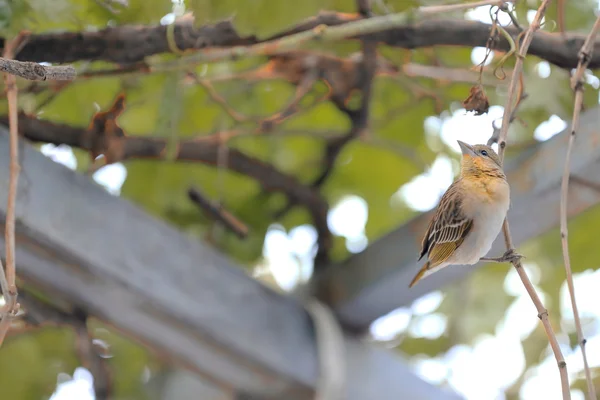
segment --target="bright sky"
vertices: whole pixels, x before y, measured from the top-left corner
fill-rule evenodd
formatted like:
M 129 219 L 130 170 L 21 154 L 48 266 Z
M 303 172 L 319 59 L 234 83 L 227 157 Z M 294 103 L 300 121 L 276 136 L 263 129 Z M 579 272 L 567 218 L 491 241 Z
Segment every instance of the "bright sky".
M 532 304 L 515 272 L 511 269 L 503 283 L 506 292 L 516 297 L 502 320 L 498 322 L 494 335 L 481 335 L 472 346 L 458 345 L 436 358 L 417 358 L 411 362 L 415 372 L 427 381 L 437 384 L 447 380 L 451 388 L 470 400 L 501 400 L 505 398 L 503 391 L 514 383 L 526 367 L 521 340 L 526 339 L 538 324 Z M 316 230 L 310 225 L 299 226 L 286 233 L 281 226 L 273 225 L 265 237 L 263 267 L 268 268 L 281 288 L 290 290 L 311 276 Z M 441 292 L 436 291 L 416 300 L 411 306 L 398 309 L 374 322 L 371 331 L 376 340 L 390 340 L 405 332 L 413 336 L 435 339 L 445 332 L 447 317 L 436 311 L 443 299 Z M 424 124 L 426 138 L 439 137 L 458 154 L 457 139 L 470 143 L 481 143 L 492 134 L 492 121 L 501 118 L 503 110 L 501 106 L 492 106 L 487 115 L 476 117 L 468 114 L 462 109 L 427 118 Z M 426 172 L 399 188 L 395 196 L 402 198 L 411 207 L 420 212 L 433 209 L 454 178 L 455 162 L 441 154 Z M 585 322 L 589 362 L 591 367 L 600 367 L 600 310 L 597 306 L 597 289 L 600 285 L 600 270 L 579 273 L 574 278 L 581 316 Z M 343 199 L 331 209 L 328 220 L 332 233 L 345 237 L 348 250 L 355 253 L 363 250 L 368 244 L 364 229 L 368 216 L 368 206 L 362 198 L 352 195 Z M 521 389 L 520 398 L 524 400 L 561 399 L 558 373 L 552 353 L 549 349 L 546 358 L 529 373 Z M 62 377 L 51 400 L 86 400 L 94 398 L 92 388 L 93 377 L 85 368 L 75 369 L 73 377 Z M 118 195 L 126 176 L 126 169 L 121 163 L 104 167 L 94 175 L 94 179 L 105 186 L 109 192 Z M 60 163 L 75 169 L 76 161 L 69 147 L 63 146 L 44 145 L 41 152 Z M 566 122 L 554 115 L 535 129 L 535 138 L 541 141 L 548 139 L 566 127 Z M 579 349 L 573 352 L 568 348 L 568 337 L 559 335 L 571 377 L 581 374 L 582 364 Z M 571 311 L 567 288 L 564 283 L 560 293 L 561 315 L 570 316 Z M 466 13 L 468 18 L 487 22 L 489 18 L 487 6 Z M 526 268 L 534 284 L 539 280 L 540 270 L 535 263 L 525 263 Z M 540 62 L 536 68 L 541 79 L 551 76 L 548 62 Z M 484 48 L 475 48 L 472 53 L 472 60 L 475 65 L 483 59 Z M 577 390 L 573 392 L 573 400 L 584 400 L 583 392 Z M 597 87 L 600 83 L 597 78 L 589 75 L 588 82 Z M 572 320 L 562 320 L 563 325 L 572 326 Z M 435 141 L 427 139 L 429 144 L 435 149 Z M 531 20 L 535 12 L 531 12 L 527 17 Z

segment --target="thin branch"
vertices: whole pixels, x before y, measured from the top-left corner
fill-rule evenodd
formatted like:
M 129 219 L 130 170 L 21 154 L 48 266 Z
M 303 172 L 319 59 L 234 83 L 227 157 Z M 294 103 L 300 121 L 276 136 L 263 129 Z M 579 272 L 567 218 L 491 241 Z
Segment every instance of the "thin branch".
M 532 40 L 534 32 L 540 28 L 540 23 L 551 0 L 543 0 L 530 26 L 525 32 L 523 39 L 519 47 L 519 50 L 508 89 L 507 100 L 504 110 L 501 129 L 500 130 L 498 142 L 500 159 L 503 160 L 505 151 L 508 132 L 516 95 L 517 88 L 522 72 L 524 60 Z M 561 381 L 563 400 L 571 399 L 570 393 L 568 373 L 566 364 L 555 334 L 548 317 L 548 312 L 541 301 L 519 260 L 511 262 L 515 268 L 535 306 L 539 317 L 543 325 L 558 365 Z M 514 248 L 508 221 L 506 218 L 503 227 L 503 231 L 507 250 Z
M 557 0 L 556 7 L 557 5 L 557 19 L 558 29 L 560 33 L 564 35 L 566 30 L 565 15 L 566 11 L 565 13 L 566 0 Z
M 357 5 L 357 10 L 360 15 L 367 18 L 372 16 L 371 4 L 371 0 L 358 0 L 356 1 Z
M 15 214 L 17 190 L 17 184 L 20 167 L 18 161 L 18 92 L 15 76 L 5 71 L 4 75 L 9 115 L 10 152 L 9 179 L 9 186 L 5 227 L 6 258 L 5 279 L 4 272 L 0 273 L 5 304 L 0 315 L 0 347 L 3 342 L 13 317 L 20 307 L 17 301 L 18 293 L 16 286 L 15 245 Z M 19 35 L 6 44 L 4 50 L 4 58 L 11 59 L 14 55 L 15 50 L 22 42 L 24 35 Z
M 189 72 L 188 74 L 196 83 L 204 88 L 213 101 L 220 105 L 223 110 L 233 119 L 237 122 L 245 122 L 250 121 L 253 119 L 238 112 L 229 106 L 226 99 L 219 94 L 212 84 L 210 80 L 200 79 L 195 72 Z
M 75 310 L 74 314 L 76 321 L 73 325 L 76 336 L 76 350 L 83 367 L 89 370 L 93 377 L 94 394 L 95 400 L 107 400 L 113 397 L 114 386 L 110 371 L 105 361 L 98 352 L 92 336 L 89 331 L 88 324 L 88 317 L 86 313 L 80 310 Z
M 0 57 L 0 71 L 34 81 L 44 81 L 48 80 L 67 81 L 74 80 L 76 76 L 76 72 L 73 66 L 43 66 L 34 62 L 18 61 Z
M 570 170 L 571 152 L 579 126 L 580 113 L 583 103 L 584 81 L 583 77 L 590 60 L 593 49 L 593 43 L 600 29 L 600 16 L 599 16 L 580 51 L 578 67 L 572 77 L 571 82 L 571 86 L 575 93 L 574 105 L 571 128 L 565 160 L 564 170 L 561 185 L 560 219 L 562 248 L 567 281 L 578 339 L 581 348 L 588 391 L 589 399 L 597 399 L 594 384 L 589 367 L 585 349 L 586 339 L 584 337 L 577 305 L 570 261 L 568 241 L 568 233 L 567 210 Z
M 493 1 L 483 0 L 485 1 L 469 2 L 465 2 L 457 4 L 451 4 L 435 6 L 419 7 L 416 12 L 426 15 L 431 15 L 443 13 L 449 13 L 455 11 L 462 11 L 467 10 L 473 8 L 484 6 L 497 6 L 501 8 L 509 1 L 507 0 L 497 1 Z
M 324 42 L 341 40 L 380 32 L 402 26 L 409 22 L 434 15 L 456 11 L 467 10 L 475 7 L 488 5 L 502 7 L 509 0 L 488 0 L 470 3 L 423 7 L 419 7 L 413 11 L 393 14 L 365 19 L 361 19 L 332 27 L 322 24 L 316 26 L 311 29 L 291 34 L 249 46 L 235 46 L 227 48 L 213 49 L 198 52 L 188 56 L 184 56 L 174 61 L 153 65 L 154 68 L 162 69 L 179 68 L 185 65 L 212 62 L 243 57 L 272 55 L 282 51 L 294 49 L 313 40 L 318 40 Z
M 328 140 L 323 161 L 323 169 L 316 179 L 312 182 L 311 187 L 318 190 L 327 180 L 332 172 L 338 157 L 346 145 L 363 134 L 368 128 L 370 104 L 373 81 L 376 73 L 377 65 L 377 43 L 367 40 L 363 41 L 363 54 L 360 65 L 362 69 L 360 81 L 356 85 L 361 92 L 361 103 L 358 109 L 351 109 L 345 106 L 345 101 L 348 97 L 348 93 L 343 93 L 342 96 L 333 96 L 332 100 L 337 107 L 348 116 L 351 122 L 351 127 L 346 135 L 337 137 L 333 137 Z M 319 272 L 321 268 L 325 266 L 327 260 L 327 256 L 324 249 L 319 249 L 315 258 L 315 272 Z M 291 201 L 279 211 L 275 213 L 275 218 L 280 218 L 288 212 L 295 205 Z
M 224 225 L 234 233 L 241 239 L 244 239 L 248 233 L 248 228 L 246 225 L 220 205 L 216 205 L 208 199 L 196 188 L 190 188 L 188 191 L 188 197 L 203 210 L 208 213 L 212 217 Z
M 571 175 L 570 177 L 570 181 L 574 182 L 580 185 L 581 186 L 591 189 L 599 193 L 600 193 L 600 183 L 593 182 L 591 181 L 576 175 Z
M 26 323 L 35 327 L 56 326 L 68 326 L 72 329 L 77 320 L 73 314 L 47 302 L 41 300 L 26 289 L 19 292 L 19 301 L 23 308 L 24 315 L 23 319 Z
M 319 177 L 314 181 L 313 186 L 316 187 L 322 186 L 329 176 L 338 157 L 345 145 L 355 138 L 360 136 L 368 127 L 372 85 L 375 75 L 377 51 L 377 43 L 365 42 L 363 46 L 364 57 L 363 55 L 364 75 L 361 89 L 362 95 L 361 105 L 358 111 L 347 109 L 343 109 L 351 120 L 352 126 L 347 135 L 329 142 L 326 149 L 325 168 Z
M 442 81 L 468 83 L 476 83 L 480 75 L 479 72 L 461 68 L 441 67 L 412 63 L 407 63 L 402 66 L 402 70 L 407 76 L 414 77 L 422 77 Z M 507 85 L 506 81 L 501 80 L 496 77 L 490 72 L 486 72 L 486 68 L 483 68 L 482 85 L 495 87 Z
M 48 303 L 38 298 L 26 290 L 20 290 L 19 299 L 25 311 L 22 320 L 26 322 L 28 326 L 22 329 L 21 333 L 34 329 L 50 326 L 67 327 L 73 330 L 76 335 L 76 349 L 82 366 L 88 369 L 94 378 L 94 384 L 95 398 L 99 400 L 111 398 L 114 388 L 113 381 L 108 367 L 98 351 L 98 347 L 94 342 L 87 325 L 88 315 L 80 309 L 66 311 L 53 304 Z

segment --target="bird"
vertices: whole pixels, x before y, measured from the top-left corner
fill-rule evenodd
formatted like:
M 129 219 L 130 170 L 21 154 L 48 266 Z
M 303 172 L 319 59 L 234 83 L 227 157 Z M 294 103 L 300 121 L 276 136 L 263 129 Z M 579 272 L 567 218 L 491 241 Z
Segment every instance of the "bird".
M 499 155 L 489 146 L 481 144 L 471 145 L 458 140 L 462 155 L 460 177 L 450 185 L 442 197 L 423 237 L 418 262 L 427 254 L 426 261 L 409 285 L 412 288 L 417 282 L 449 265 L 473 265 L 480 261 L 489 262 L 513 262 L 523 257 L 513 249 L 507 250 L 502 257 L 485 257 L 501 229 L 510 206 L 510 189 Z

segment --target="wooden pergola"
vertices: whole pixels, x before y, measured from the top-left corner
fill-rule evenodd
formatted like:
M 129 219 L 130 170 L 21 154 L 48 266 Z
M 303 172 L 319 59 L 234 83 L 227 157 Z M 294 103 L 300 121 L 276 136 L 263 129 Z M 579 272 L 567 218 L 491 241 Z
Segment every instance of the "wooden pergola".
M 319 375 L 317 348 L 311 320 L 303 306 L 296 299 L 278 294 L 247 275 L 224 256 L 197 240 L 187 237 L 165 223 L 148 215 L 127 200 L 113 196 L 87 178 L 53 162 L 22 142 L 22 170 L 17 201 L 17 257 L 19 278 L 42 290 L 59 303 L 64 301 L 110 324 L 156 351 L 202 376 L 203 386 L 195 392 L 198 398 L 237 398 L 312 399 Z M 428 278 L 409 291 L 407 284 L 416 270 L 419 237 L 430 215 L 424 214 L 405 224 L 339 265 L 332 265 L 313 282 L 320 299 L 332 307 L 345 330 L 344 341 L 346 364 L 346 400 L 397 399 L 441 400 L 460 399 L 459 395 L 427 383 L 415 375 L 400 355 L 363 340 L 356 332 L 363 332 L 375 319 L 471 272 L 472 268 L 448 268 Z M 563 132 L 544 143 L 540 143 L 507 162 L 509 180 L 513 189 L 509 218 L 515 243 L 520 244 L 558 226 L 559 191 L 567 134 Z M 600 166 L 600 108 L 596 107 L 583 114 L 574 150 L 568 214 L 571 218 L 600 202 L 600 177 L 596 172 Z M 0 130 L 0 189 L 6 193 L 8 182 L 8 132 L 3 126 Z M 492 250 L 496 254 L 503 253 L 500 238 Z M 0 211 L 6 213 L 6 196 L 2 196 Z

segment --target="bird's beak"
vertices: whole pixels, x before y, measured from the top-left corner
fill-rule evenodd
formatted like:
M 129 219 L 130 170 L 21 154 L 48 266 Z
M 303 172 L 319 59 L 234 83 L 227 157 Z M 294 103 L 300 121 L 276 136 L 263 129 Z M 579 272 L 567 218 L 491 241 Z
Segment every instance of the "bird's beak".
M 472 146 L 466 143 L 459 140 L 457 140 L 458 143 L 461 149 L 463 155 L 475 156 L 476 155 Z

